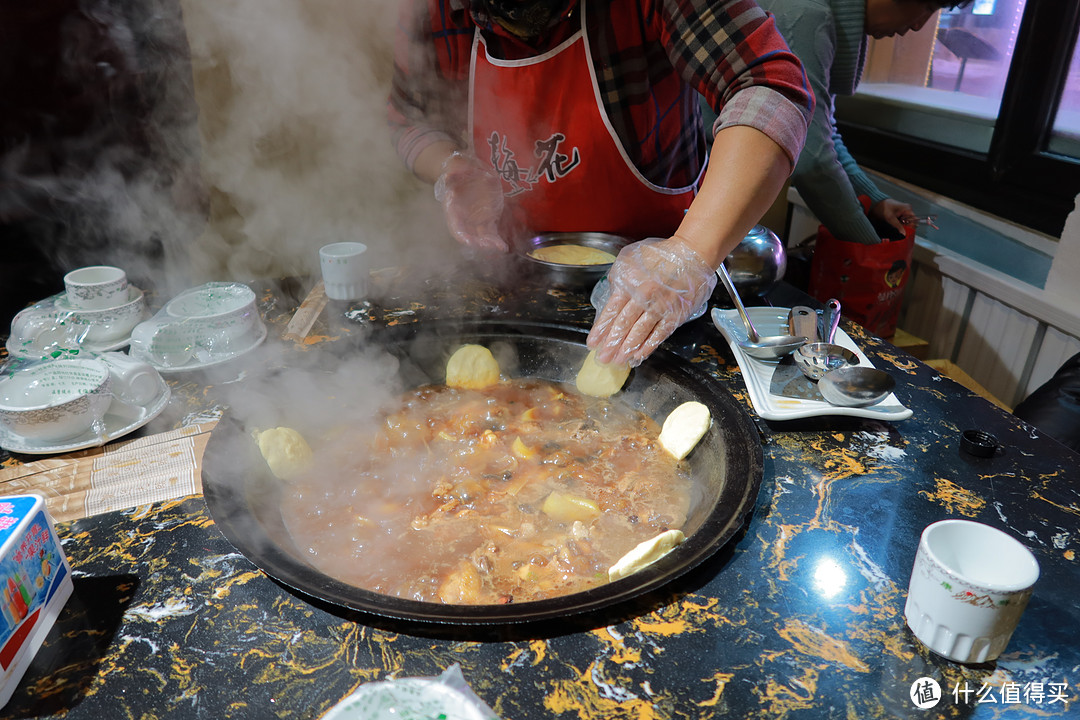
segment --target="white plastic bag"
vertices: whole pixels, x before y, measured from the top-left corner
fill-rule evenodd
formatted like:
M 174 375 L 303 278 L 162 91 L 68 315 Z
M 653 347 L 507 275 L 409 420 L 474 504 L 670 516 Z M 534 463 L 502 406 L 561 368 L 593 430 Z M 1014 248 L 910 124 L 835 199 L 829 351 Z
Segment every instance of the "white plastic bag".
M 336 705 L 324 716 L 322 720 L 383 720 L 388 717 L 404 720 L 499 720 L 498 716 L 471 690 L 465 681 L 458 664 L 454 664 L 437 677 L 406 678 L 366 683 Z

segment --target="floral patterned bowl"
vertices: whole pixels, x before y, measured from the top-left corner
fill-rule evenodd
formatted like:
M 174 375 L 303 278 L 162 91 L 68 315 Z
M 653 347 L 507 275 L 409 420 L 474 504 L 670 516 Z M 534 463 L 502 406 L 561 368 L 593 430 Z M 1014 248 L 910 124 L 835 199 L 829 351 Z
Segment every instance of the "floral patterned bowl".
M 72 438 L 85 433 L 101 422 L 112 400 L 109 367 L 96 359 L 66 358 L 33 364 L 11 372 L 0 379 L 0 427 L 24 439 L 52 442 Z
M 146 304 L 143 291 L 133 286 L 129 286 L 126 301 L 114 307 L 90 310 L 74 307 L 66 297 L 61 295 L 56 298 L 55 304 L 56 318 L 67 319 L 76 324 L 89 326 L 84 340 L 96 343 L 104 343 L 114 341 L 129 336 L 132 330 L 146 315 Z

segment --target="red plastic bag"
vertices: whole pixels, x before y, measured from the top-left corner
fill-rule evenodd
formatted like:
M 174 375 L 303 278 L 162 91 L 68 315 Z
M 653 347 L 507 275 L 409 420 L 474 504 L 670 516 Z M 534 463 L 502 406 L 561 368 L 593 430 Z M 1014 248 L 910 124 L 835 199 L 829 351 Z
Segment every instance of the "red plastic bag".
M 820 225 L 812 258 L 808 290 L 811 295 L 822 302 L 834 297 L 841 302 L 843 315 L 861 325 L 869 332 L 883 338 L 889 338 L 894 334 L 903 299 L 903 293 L 910 275 L 911 259 L 915 236 L 915 226 L 908 226 L 903 240 L 888 240 L 872 245 L 843 241 L 834 237 L 824 226 Z

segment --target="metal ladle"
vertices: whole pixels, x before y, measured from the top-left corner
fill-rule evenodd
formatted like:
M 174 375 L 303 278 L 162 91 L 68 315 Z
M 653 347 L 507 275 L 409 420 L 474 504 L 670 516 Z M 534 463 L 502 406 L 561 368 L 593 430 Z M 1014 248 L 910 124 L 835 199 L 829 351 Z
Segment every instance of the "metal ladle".
M 846 366 L 859 364 L 859 357 L 847 348 L 833 342 L 841 317 L 841 303 L 834 298 L 827 301 L 824 312 L 819 320 L 820 326 L 819 333 L 825 337 L 822 342 L 810 342 L 798 348 L 794 355 L 795 363 L 807 378 L 818 382 L 826 373 Z
M 790 335 L 766 336 L 761 336 L 753 325 L 725 266 L 722 263 L 716 271 L 741 316 L 747 331 L 748 339 L 739 341 L 740 346 L 749 356 L 760 359 L 776 359 L 788 354 L 809 340 L 804 337 L 798 337 Z
M 825 372 L 818 380 L 818 388 L 825 400 L 834 405 L 846 407 L 865 407 L 879 403 L 894 389 L 896 382 L 888 373 L 875 368 L 858 365 L 858 360 L 855 356 L 855 362 Z M 832 343 L 840 320 L 841 306 L 838 300 L 830 299 L 826 304 L 826 343 Z

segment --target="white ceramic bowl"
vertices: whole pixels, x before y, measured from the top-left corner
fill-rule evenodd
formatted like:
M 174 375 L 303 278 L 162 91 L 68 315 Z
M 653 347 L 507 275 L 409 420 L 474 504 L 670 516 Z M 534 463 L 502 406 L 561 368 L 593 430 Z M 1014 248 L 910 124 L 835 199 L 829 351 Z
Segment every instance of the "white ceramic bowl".
M 101 421 L 112 400 L 109 369 L 103 362 L 91 359 L 62 359 L 28 366 L 0 379 L 0 426 L 24 439 L 52 442 L 73 438 L 91 429 L 95 423 Z
M 125 302 L 114 307 L 90 310 L 73 307 L 65 296 L 58 296 L 55 303 L 55 308 L 58 318 L 70 317 L 72 322 L 89 327 L 84 340 L 97 343 L 105 343 L 115 341 L 129 336 L 133 328 L 142 321 L 146 313 L 146 305 L 143 291 L 133 286 L 129 286 Z
M 131 355 L 161 368 L 177 368 L 193 362 L 206 363 L 227 358 L 255 346 L 266 334 L 257 309 L 255 292 L 242 283 L 224 283 L 216 282 L 186 290 L 168 302 L 163 309 L 152 318 L 136 325 L 131 334 Z

